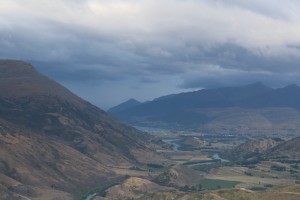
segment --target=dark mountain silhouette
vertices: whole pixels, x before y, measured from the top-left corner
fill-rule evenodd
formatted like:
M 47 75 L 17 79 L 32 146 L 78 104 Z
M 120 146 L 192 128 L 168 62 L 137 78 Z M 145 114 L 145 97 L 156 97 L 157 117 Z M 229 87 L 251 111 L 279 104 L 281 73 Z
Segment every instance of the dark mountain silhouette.
M 128 166 L 139 163 L 145 163 L 151 158 L 152 164 L 158 156 L 154 151 L 147 147 L 149 136 L 120 123 L 98 108 L 83 100 L 62 86 L 37 72 L 30 64 L 21 61 L 9 60 L 0 60 L 0 188 L 6 188 L 13 192 L 27 196 L 42 195 L 48 187 L 55 195 L 55 191 L 64 191 L 72 194 L 79 191 L 95 187 L 108 185 L 123 177 L 114 171 L 114 166 Z M 69 199 L 66 195 L 64 199 Z
M 131 99 L 127 100 L 127 101 L 120 104 L 108 110 L 108 113 L 116 113 L 120 112 L 124 110 L 126 110 L 141 104 L 142 103 L 134 99 Z
M 296 85 L 291 85 L 283 88 L 275 89 L 270 88 L 259 82 L 241 87 L 230 87 L 214 89 L 205 89 L 193 92 L 182 93 L 174 95 L 170 95 L 147 102 L 127 109 L 119 112 L 111 113 L 116 117 L 126 122 L 137 125 L 141 125 L 167 127 L 171 127 L 176 129 L 187 128 L 203 130 L 222 129 L 234 129 L 239 126 L 243 129 L 266 129 L 270 130 L 276 127 L 281 129 L 278 125 L 286 126 L 286 128 L 290 126 L 294 128 L 299 125 L 294 122 L 299 120 L 300 100 L 300 88 Z

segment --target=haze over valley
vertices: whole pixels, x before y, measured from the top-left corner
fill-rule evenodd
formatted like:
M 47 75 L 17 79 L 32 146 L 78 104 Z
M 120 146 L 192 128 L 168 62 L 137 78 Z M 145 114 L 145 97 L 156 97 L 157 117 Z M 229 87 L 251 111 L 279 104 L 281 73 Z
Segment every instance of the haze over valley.
M 142 103 L 131 100 L 110 110 L 112 113 L 127 112 L 131 110 L 145 111 L 157 114 L 164 113 L 159 124 L 142 115 L 130 115 L 142 125 L 153 125 L 152 129 L 142 131 L 121 123 L 100 109 L 85 101 L 54 81 L 42 75 L 28 63 L 16 60 L 0 60 L 1 82 L 0 90 L 1 130 L 0 140 L 1 144 L 0 156 L 1 160 L 1 199 L 122 199 L 126 198 L 143 199 L 193 198 L 208 199 L 214 196 L 221 198 L 234 191 L 227 188 L 236 188 L 238 196 L 230 197 L 239 199 L 240 195 L 255 199 L 258 195 L 267 198 L 277 193 L 292 199 L 297 194 L 286 192 L 292 188 L 297 191 L 300 174 L 298 164 L 299 160 L 298 109 L 297 92 L 300 88 L 294 85 L 279 89 L 272 89 L 259 83 L 241 87 L 214 89 L 162 97 L 150 102 Z M 222 126 L 201 127 L 203 119 L 195 114 L 178 112 L 182 109 L 200 112 L 213 112 L 216 116 L 213 120 L 217 119 Z M 290 101 L 268 101 L 270 95 L 281 96 L 292 94 Z M 264 116 L 266 120 L 256 119 L 257 116 Z M 201 126 L 191 126 L 190 121 Z M 256 103 L 250 96 L 256 97 Z M 240 116 L 239 121 L 234 116 Z M 228 119 L 224 122 L 222 116 Z M 235 124 L 229 120 L 235 120 Z M 256 191 L 267 191 L 262 193 Z M 206 122 L 212 124 L 216 122 Z
M 162 128 L 170 130 L 188 130 L 214 133 L 241 134 L 297 134 L 299 130 L 300 115 L 299 111 L 300 107 L 300 87 L 296 85 L 289 85 L 285 87 L 276 89 L 271 88 L 259 82 L 248 85 L 237 87 L 229 87 L 213 89 L 205 89 L 197 91 L 176 94 L 164 96 L 144 103 L 137 102 L 132 99 L 108 110 L 109 113 L 123 121 L 136 126 L 141 126 L 158 128 Z

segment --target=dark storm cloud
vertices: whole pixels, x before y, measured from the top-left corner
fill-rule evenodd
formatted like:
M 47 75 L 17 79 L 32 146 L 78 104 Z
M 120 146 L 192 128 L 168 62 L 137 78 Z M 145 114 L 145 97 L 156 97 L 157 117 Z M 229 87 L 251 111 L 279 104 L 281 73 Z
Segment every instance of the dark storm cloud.
M 195 71 L 192 70 L 182 76 L 182 83 L 178 85 L 183 88 L 197 88 L 201 87 L 208 88 L 214 88 L 226 86 L 234 86 L 243 85 L 259 81 L 274 87 L 279 87 L 293 83 L 299 84 L 300 66 L 300 57 L 268 57 L 263 55 L 263 53 L 254 53 L 242 47 L 230 44 L 225 44 L 207 52 L 203 53 L 198 62 L 193 63 L 192 65 L 197 65 L 197 69 L 202 68 L 203 70 L 199 71 L 195 70 Z M 291 49 L 296 47 L 287 47 Z
M 199 86 L 206 88 L 215 88 L 227 86 L 238 86 L 250 84 L 256 82 L 261 82 L 269 86 L 276 87 L 274 88 L 281 87 L 288 85 L 292 83 L 299 83 L 299 76 L 290 74 L 288 75 L 282 76 L 282 74 L 268 74 L 259 72 L 245 73 L 242 72 L 238 73 L 232 73 L 224 74 L 220 80 L 219 74 L 202 75 L 192 76 L 188 76 L 184 78 L 184 82 L 179 87 L 186 88 L 199 88 Z
M 159 83 L 160 81 L 158 79 L 146 77 L 144 77 L 140 79 L 140 82 L 145 83 Z
M 235 0 L 184 0 L 167 0 L 163 1 L 155 0 L 112 0 L 108 1 L 90 0 L 80 0 L 76 1 L 66 0 L 28 0 L 25 5 L 24 0 L 13 0 L 0 3 L 0 58 L 17 58 L 32 62 L 41 71 L 55 79 L 67 83 L 71 86 L 84 89 L 99 84 L 104 92 L 115 90 L 118 95 L 124 94 L 120 99 L 127 98 L 125 92 L 133 97 L 138 90 L 127 90 L 123 88 L 141 88 L 139 96 L 143 98 L 142 89 L 146 88 L 153 97 L 165 93 L 178 92 L 184 89 L 246 84 L 252 82 L 261 81 L 273 86 L 292 83 L 300 83 L 300 48 L 300 15 L 298 11 L 300 7 L 299 1 L 293 0 L 282 1 L 276 0 L 247 0 L 243 1 Z M 78 87 L 79 82 L 84 86 Z
M 105 81 L 110 80 L 110 81 L 123 79 L 123 78 L 120 74 L 114 73 L 104 69 L 97 68 L 91 69 L 93 68 L 81 68 L 75 69 L 73 68 L 78 66 L 76 64 L 51 62 L 50 63 L 44 62 L 28 61 L 31 63 L 38 69 L 41 73 L 46 74 L 50 77 L 60 81 L 79 82 L 77 81 L 86 82 L 90 82 L 92 83 L 96 81 L 100 82 L 101 81 Z

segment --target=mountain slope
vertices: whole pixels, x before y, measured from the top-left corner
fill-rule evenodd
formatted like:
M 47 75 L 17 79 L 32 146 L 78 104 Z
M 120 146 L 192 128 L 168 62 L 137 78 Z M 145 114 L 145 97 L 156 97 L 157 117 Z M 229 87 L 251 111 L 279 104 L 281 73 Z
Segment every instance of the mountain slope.
M 292 139 L 282 143 L 278 145 L 269 151 L 266 152 L 267 156 L 271 158 L 280 158 L 290 160 L 300 160 L 300 153 L 299 155 L 300 147 L 300 137 L 298 137 L 293 139 Z
M 247 163 L 252 162 L 258 161 L 263 158 L 263 160 L 267 160 L 288 161 L 291 163 L 297 163 L 300 159 L 299 150 L 300 152 L 300 137 L 298 137 L 285 141 L 278 138 L 270 138 L 255 140 L 246 141 L 246 142 L 226 152 L 224 152 L 222 156 L 235 162 Z
M 165 187 L 157 184 L 146 179 L 139 178 L 135 177 L 131 177 L 123 182 L 122 184 L 109 188 L 107 192 L 106 191 L 105 199 L 137 199 L 141 197 L 145 194 L 153 193 L 157 193 L 163 191 L 168 191 L 173 189 L 171 188 Z
M 165 186 L 178 187 L 178 188 L 186 186 L 197 186 L 199 182 L 203 177 L 196 171 L 192 169 L 180 164 L 176 164 L 176 165 L 170 167 L 165 171 L 153 179 L 153 182 L 157 183 L 157 184 Z
M 279 139 L 266 138 L 264 139 L 254 140 L 250 140 L 245 142 L 238 146 L 233 149 L 229 150 L 223 154 L 223 156 L 235 162 L 241 162 L 245 163 L 247 162 L 256 161 L 258 157 L 264 156 L 266 152 L 272 149 L 278 145 L 284 142 L 283 140 Z
M 217 132 L 221 130 L 230 131 L 234 133 L 250 130 L 254 132 L 261 130 L 268 132 L 279 130 L 279 132 L 287 132 L 286 129 L 299 130 L 300 114 L 300 87 L 293 85 L 284 88 L 274 89 L 270 88 L 260 83 L 253 84 L 240 87 L 231 87 L 215 89 L 210 90 L 206 89 L 193 92 L 182 93 L 159 98 L 152 101 L 141 104 L 122 111 L 113 113 L 114 116 L 126 122 L 136 125 L 160 127 L 178 129 L 192 129 L 196 130 Z
M 118 175 L 104 165 L 74 149 L 73 148 L 58 141 L 41 135 L 25 127 L 21 127 L 18 125 L 9 123 L 1 120 L 0 153 L 0 168 L 1 184 L 16 193 L 27 196 L 35 196 L 39 190 L 36 190 L 36 187 L 49 188 L 61 191 L 72 192 L 81 187 L 85 188 L 94 187 L 101 184 L 108 185 L 118 179 Z
M 21 187 L 31 188 L 27 195 L 36 196 L 35 188 L 48 188 L 72 193 L 79 189 L 85 189 L 99 185 L 104 186 L 122 177 L 113 172 L 111 167 L 147 162 L 150 157 L 152 163 L 159 157 L 154 151 L 147 147 L 149 136 L 139 132 L 133 128 L 123 125 L 108 115 L 103 111 L 78 97 L 62 86 L 37 72 L 30 64 L 21 61 L 9 60 L 0 60 L 0 175 L 5 177 L 5 183 L 1 182 L 4 187 L 17 189 Z
M 108 112 L 109 113 L 116 113 L 132 108 L 141 104 L 142 103 L 134 99 L 131 99 L 127 100 L 127 101 L 120 104 L 114 107 L 109 109 Z

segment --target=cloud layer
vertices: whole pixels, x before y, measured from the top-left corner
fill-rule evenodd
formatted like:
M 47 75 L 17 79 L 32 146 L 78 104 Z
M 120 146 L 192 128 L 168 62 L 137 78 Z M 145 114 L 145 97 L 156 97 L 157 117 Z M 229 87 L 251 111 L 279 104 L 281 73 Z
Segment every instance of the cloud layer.
M 27 60 L 37 65 L 40 71 L 44 72 L 75 90 L 80 95 L 84 96 L 103 107 L 107 107 L 131 97 L 136 97 L 144 100 L 168 93 L 177 92 L 198 88 L 245 84 L 256 81 L 261 81 L 276 87 L 291 83 L 299 83 L 300 73 L 300 15 L 300 2 L 296 0 L 281 1 L 277 0 L 169 0 L 42 0 L 0 0 L 0 58 L 15 58 Z

